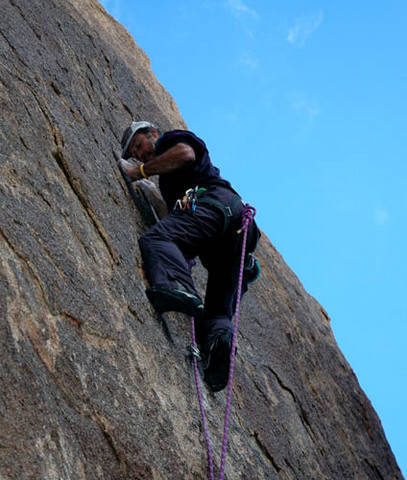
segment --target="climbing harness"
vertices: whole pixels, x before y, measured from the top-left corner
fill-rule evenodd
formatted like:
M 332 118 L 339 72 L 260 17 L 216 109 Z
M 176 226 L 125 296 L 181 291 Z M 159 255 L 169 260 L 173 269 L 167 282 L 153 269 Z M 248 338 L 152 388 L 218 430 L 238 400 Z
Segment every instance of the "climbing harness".
M 222 444 L 221 457 L 219 472 L 219 480 L 223 480 L 226 461 L 229 421 L 231 407 L 234 369 L 240 306 L 241 295 L 245 264 L 247 236 L 249 226 L 253 221 L 256 212 L 255 208 L 246 203 L 242 213 L 242 226 L 238 233 L 243 233 L 243 237 L 238 284 L 236 307 L 234 319 L 233 337 L 231 350 L 229 372 L 224 423 Z M 194 370 L 195 383 L 207 450 L 209 480 L 214 480 L 213 463 L 210 434 L 208 427 L 204 409 L 202 393 L 199 380 L 198 363 L 200 359 L 200 353 L 196 343 L 195 328 L 195 319 L 191 316 L 191 332 L 192 342 L 189 349 L 192 357 Z
M 204 195 L 209 190 L 203 187 L 196 186 L 186 191 L 182 199 L 178 199 L 175 204 L 173 210 L 177 210 L 190 211 L 192 214 L 196 211 L 197 205 L 211 206 L 221 211 L 224 218 L 223 228 L 222 233 L 225 233 L 230 224 L 230 221 L 233 215 L 233 210 L 243 203 L 240 197 L 236 194 L 233 199 L 230 205 L 226 205 L 220 201 L 213 197 Z

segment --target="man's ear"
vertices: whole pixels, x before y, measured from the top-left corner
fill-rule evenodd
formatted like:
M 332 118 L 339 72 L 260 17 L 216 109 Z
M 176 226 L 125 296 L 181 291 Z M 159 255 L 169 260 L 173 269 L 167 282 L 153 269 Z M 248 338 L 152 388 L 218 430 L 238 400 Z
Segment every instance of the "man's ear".
M 154 139 L 155 140 L 157 140 L 158 139 L 160 135 L 158 130 L 154 127 L 150 127 L 150 132 Z

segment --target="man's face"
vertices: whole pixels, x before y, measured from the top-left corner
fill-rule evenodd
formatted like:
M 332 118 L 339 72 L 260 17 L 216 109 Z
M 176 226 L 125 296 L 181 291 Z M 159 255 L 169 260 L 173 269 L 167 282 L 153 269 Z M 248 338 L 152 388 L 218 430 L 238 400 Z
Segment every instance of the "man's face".
M 155 157 L 154 150 L 155 143 L 158 137 L 158 132 L 153 130 L 148 133 L 136 133 L 130 145 L 129 150 L 130 156 L 134 157 L 143 162 L 146 163 Z

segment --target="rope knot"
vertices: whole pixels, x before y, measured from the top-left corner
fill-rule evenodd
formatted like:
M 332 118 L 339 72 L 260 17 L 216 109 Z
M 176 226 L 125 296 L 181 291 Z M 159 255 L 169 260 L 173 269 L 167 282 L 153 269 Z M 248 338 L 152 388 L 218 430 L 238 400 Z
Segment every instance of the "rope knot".
M 246 203 L 242 212 L 242 225 L 240 229 L 238 231 L 239 234 L 243 231 L 247 230 L 248 226 L 252 223 L 256 214 L 256 209 L 252 206 L 250 204 Z

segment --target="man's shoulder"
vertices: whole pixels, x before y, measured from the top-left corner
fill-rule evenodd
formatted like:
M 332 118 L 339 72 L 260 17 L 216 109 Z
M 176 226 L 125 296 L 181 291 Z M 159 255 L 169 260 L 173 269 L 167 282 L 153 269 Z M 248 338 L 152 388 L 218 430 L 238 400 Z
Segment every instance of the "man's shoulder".
M 173 129 L 175 130 L 170 130 L 165 132 L 160 136 L 162 137 L 166 137 L 185 136 L 190 137 L 197 138 L 202 141 L 196 134 L 191 131 L 182 129 Z
M 196 154 L 201 155 L 205 152 L 207 152 L 207 148 L 203 140 L 201 139 L 192 132 L 188 130 L 177 130 L 169 130 L 159 137 L 156 143 L 156 153 L 158 154 L 162 153 L 172 147 L 178 143 L 185 143 L 191 146 L 195 150 Z

